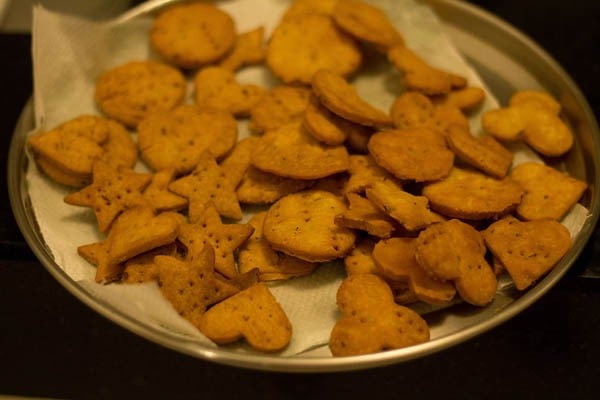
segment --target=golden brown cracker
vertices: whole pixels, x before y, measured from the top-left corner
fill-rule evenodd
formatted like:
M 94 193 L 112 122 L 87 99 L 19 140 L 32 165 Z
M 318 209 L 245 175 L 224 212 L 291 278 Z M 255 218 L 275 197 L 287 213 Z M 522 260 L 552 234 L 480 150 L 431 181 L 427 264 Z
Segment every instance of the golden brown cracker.
M 265 210 L 254 215 L 248 222 L 255 229 L 252 235 L 240 248 L 238 258 L 238 263 L 240 274 L 249 271 L 254 268 L 258 268 L 260 281 L 264 281 L 283 280 L 307 275 L 313 272 L 318 264 L 305 261 L 274 250 L 270 246 L 263 235 L 263 224 L 266 214 Z
M 341 316 L 332 329 L 329 342 L 329 347 L 333 356 L 348 356 L 373 353 L 415 345 L 429 340 L 429 329 L 426 322 L 415 312 L 406 307 L 396 304 L 391 290 L 385 281 L 373 274 L 356 274 L 345 279 L 340 286 L 336 297 Z
M 175 211 L 183 209 L 188 205 L 186 198 L 180 196 L 168 190 L 168 186 L 175 179 L 175 169 L 171 168 L 158 171 L 154 173 L 151 182 L 143 191 L 143 196 L 152 207 L 158 211 Z
M 404 45 L 397 45 L 388 50 L 388 57 L 391 62 L 398 70 L 402 72 L 402 82 L 405 89 L 417 91 L 427 95 L 434 95 L 447 94 L 453 89 L 465 87 L 467 83 L 466 79 L 460 76 L 442 70 L 434 67 L 429 64 L 413 51 Z
M 186 173 L 192 170 L 198 162 L 201 154 L 207 149 L 217 159 L 221 158 L 233 148 L 237 140 L 238 132 L 237 122 L 229 112 L 213 110 L 202 110 L 192 105 L 183 105 L 173 110 L 154 114 L 144 120 L 138 127 L 138 140 L 142 159 L 151 167 L 156 170 L 175 168 L 178 173 Z
M 254 349 L 265 352 L 275 352 L 284 349 L 290 342 L 292 335 L 292 326 L 284 310 L 264 283 L 259 283 L 242 291 L 212 307 L 202 316 L 198 326 L 201 332 L 217 344 L 227 344 L 243 339 Z
M 125 262 L 120 282 L 127 284 L 143 283 L 155 281 L 158 279 L 158 268 L 153 258 L 158 255 L 173 256 L 177 256 L 177 245 L 174 241 L 173 243 L 158 247 L 149 251 L 136 256 Z
M 418 231 L 435 222 L 439 222 L 443 219 L 429 209 L 428 199 L 426 197 L 414 195 L 403 190 L 401 186 L 391 180 L 386 180 L 372 183 L 366 190 L 366 194 L 369 201 L 385 214 L 392 218 L 396 221 L 408 231 Z
M 498 179 L 492 178 L 477 171 L 454 167 L 447 178 L 428 184 L 422 189 L 422 195 L 428 198 L 432 209 L 448 217 L 459 218 L 474 220 L 499 217 L 508 213 L 515 209 L 519 204 L 524 191 L 520 185 L 509 177 Z
M 472 136 L 469 131 L 457 126 L 452 126 L 449 130 L 446 139 L 449 147 L 456 155 L 459 158 L 473 167 L 493 177 L 500 179 L 505 177 L 512 163 L 513 157 L 513 153 L 496 140 L 491 135 L 485 135 L 477 137 Z
M 106 232 L 116 217 L 128 208 L 148 204 L 143 197 L 142 192 L 152 179 L 152 174 L 135 172 L 129 169 L 115 169 L 102 162 L 98 161 L 93 166 L 93 180 L 91 184 L 78 191 L 65 196 L 64 201 L 68 204 L 85 207 L 89 207 L 93 209 L 100 232 Z
M 269 204 L 288 194 L 292 194 L 309 187 L 313 184 L 313 180 L 298 179 L 283 177 L 262 171 L 250 165 L 236 190 L 238 199 L 240 203 L 249 204 Z
M 344 263 L 346 274 L 351 275 L 365 273 L 377 274 L 378 272 L 372 256 L 373 249 L 378 240 L 378 239 L 368 236 L 358 238 L 355 246 L 344 258 Z
M 233 72 L 223 67 L 214 66 L 210 66 L 199 70 L 194 77 L 194 94 L 195 104 L 203 109 L 210 109 L 226 111 L 240 117 L 249 115 L 251 110 L 258 102 L 264 93 L 264 89 L 260 86 L 253 84 L 243 84 L 239 82 Z
M 366 188 L 373 183 L 389 179 L 394 179 L 391 174 L 377 164 L 370 155 L 351 155 L 350 158 L 349 179 L 345 188 L 348 193 L 364 193 Z
M 274 249 L 310 262 L 323 262 L 343 257 L 352 249 L 355 239 L 354 231 L 346 228 L 340 227 L 334 223 L 335 216 L 344 212 L 346 207 L 343 201 L 329 192 L 310 190 L 289 195 L 282 198 L 270 207 L 264 222 L 264 236 Z
M 315 71 L 311 81 L 313 93 L 316 95 L 322 105 L 337 115 L 345 119 L 358 124 L 367 126 L 380 127 L 390 126 L 392 122 L 390 116 L 383 111 L 373 106 L 359 95 L 354 87 L 339 74 L 331 69 L 320 69 Z
M 483 233 L 486 244 L 492 253 L 497 257 L 507 270 L 519 290 L 524 290 L 550 271 L 568 251 L 571 245 L 571 237 L 569 231 L 557 221 L 549 220 L 539 220 L 522 222 L 513 217 L 508 216 L 490 225 Z
M 509 99 L 509 106 L 524 106 L 538 108 L 545 108 L 553 114 L 558 114 L 561 109 L 560 103 L 551 95 L 546 91 L 534 89 L 523 89 L 515 92 Z
M 376 163 L 401 180 L 412 180 L 420 182 L 437 180 L 447 176 L 454 163 L 454 155 L 447 147 L 444 140 L 435 131 L 424 128 L 413 128 L 402 130 L 388 130 L 375 133 L 369 140 L 369 151 Z
M 239 141 L 232 150 L 219 164 L 221 167 L 227 178 L 234 187 L 238 186 L 250 166 L 251 156 L 259 139 L 258 137 L 250 136 Z
M 389 217 L 369 200 L 356 193 L 347 193 L 347 199 L 349 203 L 347 210 L 335 217 L 335 223 L 340 226 L 347 228 L 365 231 L 371 235 L 381 238 L 387 238 L 391 236 L 395 229 L 394 224 Z
M 349 166 L 348 152 L 344 146 L 327 146 L 320 143 L 309 134 L 300 122 L 286 124 L 280 128 L 268 132 L 262 136 L 252 157 L 251 164 L 260 170 L 284 177 L 309 180 L 321 178 L 347 170 Z
M 186 82 L 182 73 L 174 67 L 154 61 L 144 60 L 142 61 L 132 61 L 105 71 L 97 80 L 95 90 L 95 100 L 101 110 L 107 115 L 128 127 L 136 127 L 146 117 L 156 112 L 171 110 L 183 102 L 186 91 Z
M 426 273 L 416 260 L 415 255 L 417 242 L 415 238 L 399 237 L 381 240 L 374 246 L 372 256 L 378 272 L 386 280 L 407 282 L 410 289 L 419 300 L 431 304 L 446 304 L 454 298 L 456 291 L 452 283 L 436 280 Z
M 274 130 L 290 122 L 301 120 L 305 110 L 309 102 L 310 89 L 305 87 L 297 86 L 280 85 L 272 88 L 265 93 L 254 107 L 250 111 L 250 115 L 249 128 L 253 131 L 259 133 Z
M 379 7 L 356 0 L 344 0 L 338 1 L 333 11 L 332 16 L 336 24 L 343 30 L 358 40 L 366 42 L 384 50 L 384 51 L 396 45 L 403 45 L 404 43 L 402 36 L 394 26 L 385 13 Z
M 264 41 L 264 27 L 260 26 L 237 35 L 233 47 L 224 58 L 220 60 L 218 65 L 231 71 L 235 71 L 245 66 L 250 65 L 258 64 L 263 62 L 266 56 L 266 49 Z
M 242 245 L 250 236 L 255 229 L 249 224 L 224 224 L 214 204 L 210 201 L 204 208 L 203 213 L 195 218 L 190 224 L 185 224 L 180 227 L 178 239 L 184 245 L 193 253 L 198 246 L 210 244 L 215 253 L 215 269 L 228 278 L 234 278 L 238 273 L 235 263 L 235 258 L 234 253 L 238 247 Z
M 205 205 L 210 201 L 214 202 L 220 215 L 229 218 L 237 220 L 242 219 L 242 212 L 236 195 L 234 186 L 227 178 L 224 171 L 216 162 L 210 152 L 206 151 L 201 153 L 199 161 L 193 171 L 189 174 L 177 179 L 169 184 L 168 189 L 176 194 L 184 197 L 189 201 L 188 214 L 191 221 L 203 214 Z
M 496 277 L 492 269 L 485 259 L 486 249 L 482 235 L 471 226 L 456 219 L 447 221 L 432 225 L 421 232 L 416 240 L 415 258 L 418 264 L 434 279 L 453 282 L 461 298 L 468 303 L 479 306 L 483 306 L 491 302 L 495 296 L 497 288 L 497 282 Z
M 138 160 L 138 146 L 127 129 L 125 127 L 113 120 L 107 120 L 108 130 L 108 136 L 107 140 L 103 145 L 104 152 L 98 159 L 115 168 L 123 167 L 128 168 L 133 168 Z
M 338 28 L 329 16 L 318 14 L 300 14 L 283 19 L 275 29 L 270 38 L 267 49 L 266 64 L 277 77 L 286 84 L 293 83 L 309 84 L 314 73 L 320 69 L 326 68 L 342 76 L 347 76 L 356 71 L 361 64 L 362 56 L 360 49 L 353 39 Z
M 339 117 L 320 104 L 320 102 L 315 96 L 311 96 L 309 103 L 303 115 L 303 123 L 307 131 L 318 140 L 329 145 L 339 145 L 344 143 L 348 135 L 347 128 L 351 123 Z
M 527 162 L 517 166 L 511 170 L 510 177 L 522 186 L 525 191 L 521 202 L 515 211 L 524 220 L 546 219 L 561 220 L 564 216 L 577 202 L 588 187 L 587 183 L 546 165 L 533 162 Z
M 192 2 L 173 5 L 163 11 L 154 19 L 150 33 L 150 42 L 152 46 L 160 56 L 171 64 L 187 69 L 193 69 L 217 61 L 222 57 L 233 47 L 236 36 L 236 29 L 234 20 L 229 14 L 210 3 L 202 2 Z
M 486 96 L 485 92 L 481 87 L 469 86 L 464 88 L 452 91 L 444 95 L 439 96 L 435 96 L 432 100 L 435 105 L 448 105 L 456 107 L 465 112 L 470 112 L 481 106 Z
M 52 180 L 57 183 L 75 188 L 81 188 L 90 184 L 91 182 L 91 174 L 81 175 L 76 175 L 62 169 L 42 156 L 35 156 L 35 162 L 38 168 L 47 176 Z
M 295 16 L 301 14 L 316 14 L 331 15 L 336 5 L 339 0 L 293 0 L 293 1 L 286 10 L 282 18 L 283 19 Z

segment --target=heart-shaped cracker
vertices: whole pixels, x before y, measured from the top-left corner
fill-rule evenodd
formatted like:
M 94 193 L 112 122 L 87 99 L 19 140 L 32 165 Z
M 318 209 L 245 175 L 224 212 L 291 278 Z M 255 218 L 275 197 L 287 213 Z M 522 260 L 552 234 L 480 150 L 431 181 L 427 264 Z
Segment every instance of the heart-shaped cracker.
M 374 274 L 356 274 L 350 276 L 343 281 L 338 290 L 336 298 L 338 307 L 342 315 L 331 330 L 329 346 L 333 356 L 348 356 L 372 353 L 415 345 L 429 340 L 429 329 L 426 322 L 413 310 L 395 303 L 392 291 L 386 282 Z
M 557 221 L 549 220 L 539 220 L 522 222 L 511 216 L 507 216 L 489 226 L 483 233 L 486 244 L 495 257 L 499 259 L 511 276 L 518 290 L 524 290 L 551 270 L 566 253 L 571 245 L 571 237 L 569 231 Z
M 198 326 L 201 332 L 217 344 L 224 344 L 234 342 L 244 338 L 250 346 L 260 351 L 269 352 L 274 352 L 282 350 L 288 345 L 292 335 L 292 326 L 284 311 L 270 291 L 264 283 L 257 283 L 212 307 L 201 318 Z
M 497 286 L 497 279 L 492 269 L 485 259 L 486 249 L 482 235 L 471 226 L 457 219 L 433 224 L 421 232 L 416 240 L 415 258 L 418 264 L 434 279 L 453 282 L 462 299 L 471 304 L 479 306 L 483 306 L 491 302 L 496 294 Z

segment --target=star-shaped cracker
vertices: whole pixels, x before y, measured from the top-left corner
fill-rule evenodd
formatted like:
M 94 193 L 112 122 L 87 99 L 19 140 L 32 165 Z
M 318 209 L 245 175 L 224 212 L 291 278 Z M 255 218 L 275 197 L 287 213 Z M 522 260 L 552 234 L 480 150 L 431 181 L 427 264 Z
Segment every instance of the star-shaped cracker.
M 187 206 L 187 200 L 184 198 L 168 190 L 168 186 L 174 179 L 176 170 L 173 168 L 158 171 L 153 175 L 151 183 L 148 186 L 143 192 L 143 196 L 157 211 L 173 211 L 182 209 Z
M 189 205 L 188 211 L 190 220 L 194 220 L 197 216 L 203 214 L 205 206 L 210 201 L 214 202 L 217 210 L 220 215 L 237 220 L 242 219 L 242 212 L 235 192 L 235 188 L 231 181 L 227 178 L 222 168 L 216 163 L 215 159 L 210 153 L 205 151 L 200 157 L 199 161 L 192 173 L 176 180 L 169 184 L 169 190 L 188 199 Z
M 254 230 L 252 226 L 248 224 L 223 224 L 220 216 L 215 207 L 214 203 L 209 203 L 204 209 L 203 213 L 191 223 L 180 226 L 179 239 L 188 249 L 188 254 L 192 256 L 208 243 L 212 246 L 216 255 L 215 268 L 220 273 L 229 278 L 235 278 L 238 274 L 236 268 L 234 254 L 235 250 L 251 236 Z
M 93 168 L 93 180 L 91 185 L 87 186 L 79 191 L 65 196 L 64 201 L 69 204 L 93 208 L 100 232 L 106 232 L 116 217 L 124 211 L 132 207 L 147 204 L 141 192 L 151 181 L 153 175 L 146 173 L 139 173 L 129 169 L 114 169 L 104 162 L 96 161 Z

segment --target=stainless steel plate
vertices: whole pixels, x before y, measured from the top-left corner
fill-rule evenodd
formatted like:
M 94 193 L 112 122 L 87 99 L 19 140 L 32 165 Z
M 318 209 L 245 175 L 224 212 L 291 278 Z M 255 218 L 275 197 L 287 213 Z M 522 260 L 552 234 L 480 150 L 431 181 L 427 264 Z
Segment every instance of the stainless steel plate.
M 600 138 L 597 124 L 587 102 L 574 82 L 546 52 L 520 32 L 496 17 L 476 7 L 459 1 L 443 0 L 426 1 L 439 16 L 446 32 L 461 53 L 476 70 L 499 100 L 504 103 L 515 90 L 522 88 L 543 88 L 555 95 L 563 105 L 565 117 L 572 126 L 576 136 L 576 145 L 564 163 L 570 174 L 589 183 L 589 189 L 581 203 L 591 212 L 571 249 L 555 269 L 529 291 L 521 294 L 510 288 L 501 291 L 492 305 L 482 309 L 460 305 L 426 315 L 432 329 L 432 341 L 417 346 L 376 354 L 333 359 L 323 347 L 292 357 L 240 353 L 226 348 L 209 348 L 177 335 L 169 335 L 124 314 L 105 301 L 96 297 L 70 278 L 54 260 L 38 228 L 28 195 L 28 189 L 25 177 L 28 165 L 25 149 L 26 135 L 34 127 L 33 108 L 30 102 L 24 109 L 15 130 L 9 153 L 8 186 L 13 212 L 27 242 L 48 271 L 72 294 L 102 315 L 135 333 L 168 348 L 203 359 L 225 364 L 255 369 L 280 371 L 315 372 L 362 369 L 396 363 L 423 356 L 457 344 L 493 328 L 522 311 L 542 296 L 563 276 L 579 255 L 592 233 L 599 214 L 599 171 Z M 169 0 L 151 2 L 124 15 L 125 20 L 150 11 L 169 2 Z

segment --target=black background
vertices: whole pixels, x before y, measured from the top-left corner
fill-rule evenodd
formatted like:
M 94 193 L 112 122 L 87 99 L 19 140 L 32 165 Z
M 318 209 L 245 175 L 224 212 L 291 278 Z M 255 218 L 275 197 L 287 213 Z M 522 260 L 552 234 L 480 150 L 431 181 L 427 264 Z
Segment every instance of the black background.
M 9 207 L 4 171 L 1 177 L 0 197 L 0 394 L 74 399 L 119 398 L 344 398 L 446 398 L 450 399 L 543 398 L 595 399 L 600 391 L 600 280 L 579 277 L 585 266 L 598 264 L 596 244 L 600 242 L 597 233 L 576 264 L 550 292 L 523 313 L 489 332 L 442 352 L 401 364 L 362 371 L 324 374 L 291 374 L 253 371 L 219 365 L 180 354 L 145 340 L 105 319 L 81 303 L 60 286 L 32 255 L 18 232 Z M 513 24 L 541 45 L 558 61 L 577 83 L 598 116 L 600 98 L 598 57 L 600 2 L 581 0 L 565 1 L 507 0 L 472 1 Z M 22 34 L 0 34 L 2 57 L 0 64 L 0 134 L 2 140 L 0 165 L 5 165 L 8 146 L 19 113 L 32 92 L 30 36 Z

